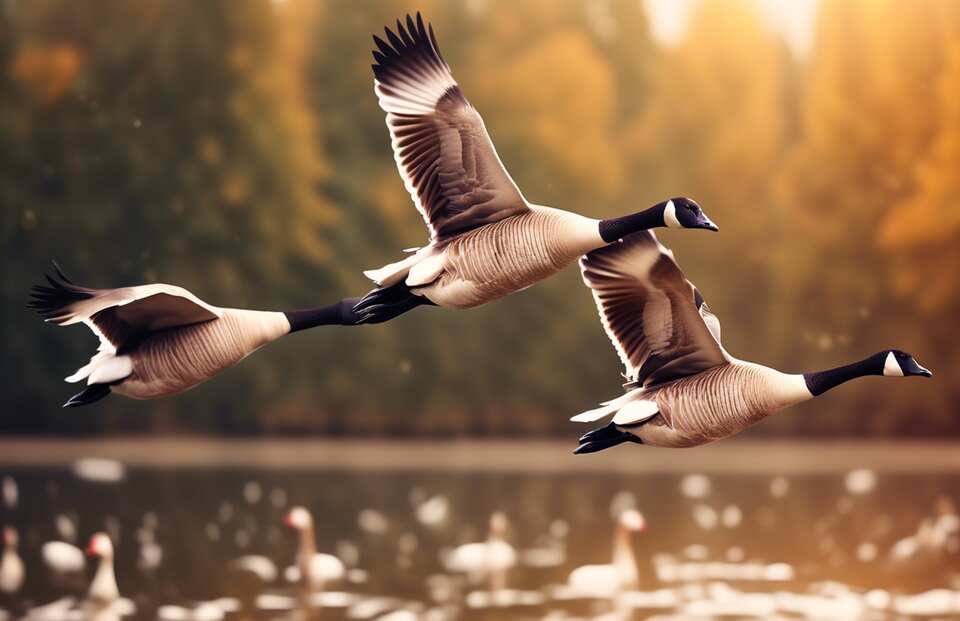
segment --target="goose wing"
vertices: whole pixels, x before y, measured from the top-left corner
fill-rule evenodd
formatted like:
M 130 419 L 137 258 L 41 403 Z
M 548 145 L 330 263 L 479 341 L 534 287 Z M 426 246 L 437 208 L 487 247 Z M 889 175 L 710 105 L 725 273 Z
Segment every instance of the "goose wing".
M 671 251 L 660 244 L 652 232 L 642 231 L 581 257 L 580 264 L 585 284 L 591 289 L 605 330 L 624 364 L 628 381 L 644 386 L 656 385 L 727 363 L 729 359 L 719 342 L 720 335 L 719 322 L 706 306 L 695 287 L 687 280 L 673 259 Z
M 527 203 L 503 166 L 479 114 L 466 99 L 440 54 L 432 26 L 426 26 L 418 12 L 415 22 L 408 14 L 405 27 L 398 19 L 395 33 L 386 27 L 387 42 L 374 35 L 378 50 L 373 50 L 375 89 L 391 135 L 391 144 L 400 174 L 429 230 L 432 242 L 443 241 L 471 229 L 486 225 L 529 210 Z
M 74 285 L 57 266 L 55 275 L 46 275 L 48 285 L 39 285 L 32 288 L 30 306 L 49 322 L 59 325 L 67 325 L 84 322 L 101 340 L 101 350 L 116 352 L 126 342 L 147 332 L 213 320 L 221 316 L 221 310 L 204 302 L 185 289 L 168 284 L 154 284 L 113 289 L 93 289 Z

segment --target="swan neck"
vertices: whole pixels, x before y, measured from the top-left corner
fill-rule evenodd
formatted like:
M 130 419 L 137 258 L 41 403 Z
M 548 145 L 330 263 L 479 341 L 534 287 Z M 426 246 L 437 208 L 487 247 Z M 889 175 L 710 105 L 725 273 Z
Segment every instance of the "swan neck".
M 619 571 L 626 581 L 634 581 L 637 576 L 636 559 L 631 540 L 631 531 L 622 525 L 618 525 L 615 530 L 613 545 L 612 563 Z
M 317 551 L 314 528 L 311 524 L 300 530 L 299 545 L 298 555 L 300 563 L 304 568 L 308 565 L 310 560 L 316 555 Z
M 111 601 L 119 597 L 119 593 L 114 571 L 112 556 L 106 555 L 100 556 L 98 567 L 91 586 L 91 598 L 103 601 Z

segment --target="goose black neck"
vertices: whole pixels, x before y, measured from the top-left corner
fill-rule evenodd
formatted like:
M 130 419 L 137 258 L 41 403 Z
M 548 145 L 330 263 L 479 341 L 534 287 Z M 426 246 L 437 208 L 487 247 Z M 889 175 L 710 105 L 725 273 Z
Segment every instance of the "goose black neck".
M 666 203 L 662 202 L 646 210 L 618 218 L 601 220 L 599 227 L 600 236 L 607 243 L 611 243 L 637 231 L 666 226 L 663 213 Z
M 818 372 L 804 374 L 804 379 L 808 389 L 813 396 L 817 396 L 841 384 L 856 378 L 871 375 L 883 375 L 885 353 L 880 353 L 854 363 Z
M 347 298 L 328 306 L 283 312 L 290 323 L 290 333 L 323 325 L 355 325 L 356 317 L 351 309 L 358 303 L 360 298 Z

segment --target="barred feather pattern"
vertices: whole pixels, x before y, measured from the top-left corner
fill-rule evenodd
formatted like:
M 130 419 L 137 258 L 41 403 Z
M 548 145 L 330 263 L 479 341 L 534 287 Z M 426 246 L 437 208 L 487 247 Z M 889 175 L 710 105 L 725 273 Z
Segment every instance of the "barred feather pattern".
M 759 365 L 737 361 L 667 384 L 655 390 L 655 398 L 660 410 L 660 420 L 631 430 L 647 444 L 672 446 L 696 446 L 734 435 L 788 405 L 790 401 L 782 386 L 782 374 L 775 370 Z
M 232 309 L 224 309 L 220 319 L 149 334 L 128 353 L 133 361 L 133 372 L 126 380 L 112 388 L 113 392 L 133 398 L 147 399 L 178 394 L 207 380 L 239 362 L 260 347 L 289 332 L 289 323 L 283 313 Z
M 585 219 L 577 214 L 546 208 L 535 208 L 530 211 L 463 234 L 455 238 L 444 248 L 445 260 L 444 272 L 437 281 L 424 290 L 430 299 L 442 306 L 456 308 L 471 308 L 520 290 L 548 277 L 570 264 L 586 251 L 581 243 L 577 243 L 575 232 Z

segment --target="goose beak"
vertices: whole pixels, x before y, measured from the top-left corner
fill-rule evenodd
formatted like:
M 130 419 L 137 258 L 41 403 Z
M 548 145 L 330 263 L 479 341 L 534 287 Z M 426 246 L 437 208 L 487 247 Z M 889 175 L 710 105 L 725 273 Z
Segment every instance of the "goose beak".
M 716 224 L 709 220 L 708 220 L 704 223 L 703 228 L 714 232 L 718 232 L 719 228 Z
M 909 375 L 922 376 L 930 379 L 933 375 L 932 372 L 918 363 L 915 359 L 912 358 L 905 362 L 904 374 Z

